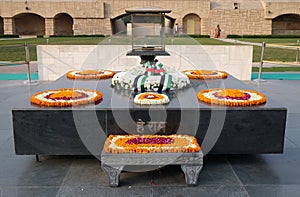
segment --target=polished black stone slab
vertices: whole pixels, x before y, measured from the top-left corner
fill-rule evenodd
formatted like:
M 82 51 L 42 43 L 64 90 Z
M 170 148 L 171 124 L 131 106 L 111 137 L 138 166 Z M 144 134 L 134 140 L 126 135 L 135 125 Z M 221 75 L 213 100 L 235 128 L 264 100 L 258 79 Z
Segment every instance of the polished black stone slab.
M 269 153 L 282 153 L 283 150 L 287 109 L 279 105 L 267 96 L 267 103 L 263 105 L 247 107 L 230 107 L 206 104 L 197 100 L 197 92 L 203 89 L 222 87 L 226 88 L 249 89 L 253 88 L 229 75 L 227 79 L 221 80 L 191 80 L 191 87 L 166 93 L 170 98 L 170 103 L 165 105 L 146 106 L 133 104 L 135 93 L 125 90 L 120 90 L 111 87 L 111 79 L 86 81 L 78 80 L 69 80 L 63 76 L 51 84 L 35 86 L 31 90 L 31 94 L 41 91 L 62 88 L 82 88 L 99 90 L 103 95 L 103 100 L 98 104 L 64 108 L 48 108 L 31 105 L 28 94 L 24 95 L 23 102 L 17 103 L 12 111 L 16 154 L 67 155 L 81 155 L 90 154 L 99 155 L 107 134 L 126 134 L 130 133 L 141 134 L 148 133 L 155 134 L 185 133 L 196 136 L 202 147 L 203 153 L 218 154 L 246 154 Z M 156 122 L 166 122 L 166 129 L 157 129 L 151 127 Z M 137 121 L 144 122 L 143 130 L 137 130 Z

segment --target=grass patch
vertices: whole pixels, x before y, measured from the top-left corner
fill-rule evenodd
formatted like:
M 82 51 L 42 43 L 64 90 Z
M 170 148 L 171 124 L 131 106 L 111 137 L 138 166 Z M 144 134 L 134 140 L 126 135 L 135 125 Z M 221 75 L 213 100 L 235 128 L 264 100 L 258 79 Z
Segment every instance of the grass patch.
M 101 37 L 61 37 L 39 38 L 22 39 L 10 40 L 0 40 L 0 61 L 13 61 L 11 62 L 20 61 L 25 61 L 25 54 L 24 43 L 27 42 L 30 48 L 30 58 L 33 62 L 37 60 L 36 49 L 36 45 L 47 45 L 47 40 L 49 45 L 93 45 L 102 44 L 104 45 L 109 44 L 122 45 L 126 44 L 131 45 L 131 37 L 121 36 L 123 37 L 105 37 L 107 38 Z M 218 40 L 207 38 L 201 38 L 179 37 L 166 37 L 166 45 L 170 44 L 181 45 L 181 44 L 194 45 L 200 44 L 205 45 L 225 45 L 230 44 Z
M 30 57 L 32 61 L 37 61 L 36 52 L 36 45 L 46 45 L 48 40 L 48 45 L 83 45 L 112 44 L 121 45 L 126 44 L 131 45 L 131 37 L 122 36 L 118 37 L 60 37 L 40 38 L 22 39 L 4 40 L 0 40 L 0 61 L 25 61 L 25 56 L 24 43 L 28 42 L 30 49 Z M 181 36 L 176 37 L 166 37 L 166 44 L 169 45 L 173 44 L 176 45 L 196 45 L 200 43 L 202 45 L 232 45 L 232 43 L 227 43 L 216 39 L 206 38 L 193 38 Z M 296 57 L 296 51 L 294 50 L 274 48 L 266 47 L 264 60 L 275 61 L 294 62 Z M 295 44 L 299 38 L 241 38 L 237 40 L 240 40 L 250 42 L 262 43 L 263 41 L 270 44 L 283 44 L 283 43 L 291 45 Z M 253 62 L 259 62 L 261 53 L 261 47 L 255 46 L 253 48 Z
M 263 68 L 262 71 L 265 72 L 300 72 L 300 67 L 266 67 L 268 68 Z M 253 67 L 252 70 L 252 72 L 258 72 L 259 70 L 259 68 L 255 67 Z
M 294 50 L 278 48 L 272 48 L 266 47 L 264 53 L 264 60 L 272 61 L 291 62 L 295 62 L 296 58 L 296 51 Z M 257 46 L 253 46 L 253 62 L 259 62 L 261 58 L 261 47 Z
M 26 41 L 29 45 L 30 55 L 30 60 L 35 61 L 37 60 L 36 47 L 38 45 L 47 45 L 47 39 L 48 39 L 48 45 L 95 45 L 99 43 L 105 39 L 106 38 L 100 37 L 51 37 L 49 38 L 36 38 L 27 39 L 5 40 L 1 40 L 0 43 L 0 61 L 25 61 L 25 51 L 24 44 Z
M 294 62 L 296 59 L 296 50 L 286 49 L 280 48 L 268 47 L 268 43 L 269 44 L 276 44 L 290 46 L 296 46 L 297 44 L 297 40 L 300 40 L 299 38 L 237 38 L 237 40 L 248 42 L 260 43 L 265 42 L 267 46 L 265 49 L 264 56 L 264 60 L 273 61 L 290 62 Z M 261 47 L 259 46 L 253 46 L 253 62 L 259 62 L 261 57 Z

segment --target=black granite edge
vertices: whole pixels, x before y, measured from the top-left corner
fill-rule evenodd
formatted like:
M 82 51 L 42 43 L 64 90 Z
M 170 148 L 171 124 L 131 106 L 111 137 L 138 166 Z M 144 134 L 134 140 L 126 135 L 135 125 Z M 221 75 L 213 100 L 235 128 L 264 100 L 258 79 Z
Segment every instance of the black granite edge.
M 72 109 L 74 108 L 61 108 L 63 107 L 59 108 L 60 107 L 56 108 L 51 107 L 47 108 L 46 107 L 44 108 L 12 108 L 11 112 L 18 111 L 58 111 L 56 110 L 65 111 L 104 111 L 111 110 L 111 108 L 99 108 L 95 109 L 91 108 L 83 108 L 85 109 L 78 108 Z M 122 109 L 124 109 L 123 107 Z
M 54 111 L 58 110 L 63 111 L 112 111 L 117 110 L 115 111 L 131 110 L 136 111 L 149 110 L 149 109 L 153 110 L 174 111 L 179 111 L 177 110 L 184 111 L 234 111 L 241 111 L 245 110 L 249 111 L 286 111 L 287 113 L 287 108 L 283 107 L 279 108 L 260 108 L 246 107 L 237 107 L 217 108 L 166 108 L 168 109 L 162 108 L 154 108 L 152 104 L 148 107 L 142 108 L 97 108 L 93 109 L 89 108 L 82 109 L 74 108 L 76 109 L 70 108 L 12 108 L 12 113 L 18 111 Z

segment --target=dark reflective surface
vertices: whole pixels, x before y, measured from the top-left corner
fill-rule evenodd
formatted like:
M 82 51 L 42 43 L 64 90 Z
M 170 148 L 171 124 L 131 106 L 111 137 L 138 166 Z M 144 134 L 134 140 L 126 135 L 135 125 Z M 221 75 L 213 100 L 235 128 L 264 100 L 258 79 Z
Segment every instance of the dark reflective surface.
M 131 172 L 125 172 L 121 174 L 120 188 L 112 188 L 108 186 L 107 178 L 101 169 L 99 161 L 93 157 L 63 156 L 43 156 L 40 163 L 36 162 L 34 156 L 15 155 L 14 147 L 11 110 L 16 107 L 33 93 L 43 88 L 48 90 L 48 84 L 30 88 L 21 82 L 8 81 L 10 82 L 0 82 L 0 110 L 0 186 L 0 196 L 101 196 L 217 196 L 297 196 L 300 192 L 300 180 L 299 175 L 300 135 L 299 131 L 300 107 L 298 99 L 300 81 L 269 81 L 260 85 L 250 84 L 259 89 L 281 105 L 288 108 L 285 149 L 283 154 L 268 154 L 220 156 L 205 156 L 204 161 L 204 167 L 201 173 L 196 187 L 186 187 L 183 174 L 178 166 L 169 166 L 155 171 L 135 173 Z

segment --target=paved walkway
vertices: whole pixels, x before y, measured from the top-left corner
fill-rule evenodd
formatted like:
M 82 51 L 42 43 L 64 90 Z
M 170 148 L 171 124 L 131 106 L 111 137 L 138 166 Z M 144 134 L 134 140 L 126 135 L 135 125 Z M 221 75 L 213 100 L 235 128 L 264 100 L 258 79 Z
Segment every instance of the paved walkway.
M 263 43 L 251 42 L 241 41 L 239 40 L 227 38 L 218 38 L 218 40 L 220 40 L 224 42 L 227 42 L 237 44 L 249 45 L 256 46 L 260 46 L 261 48 L 262 44 Z M 298 46 L 289 46 L 277 44 L 266 44 L 266 46 L 272 47 L 283 48 L 287 48 L 295 50 L 300 47 Z
M 218 40 L 220 40 L 224 42 L 227 42 L 237 44 L 251 45 L 256 46 L 262 46 L 262 45 L 261 43 L 249 42 L 241 41 L 233 39 L 227 38 L 218 38 Z
M 0 73 L 27 73 L 27 64 L 22 64 L 15 66 L 16 65 L 10 66 L 0 66 Z M 38 72 L 38 67 L 37 62 L 33 62 L 35 61 L 31 62 L 30 63 L 30 71 L 33 73 Z
M 238 155 L 206 156 L 203 170 L 199 177 L 198 185 L 194 187 L 187 187 L 184 180 L 184 176 L 179 166 L 169 166 L 153 171 L 137 173 L 131 172 L 125 172 L 121 174 L 120 188 L 109 188 L 106 174 L 101 170 L 99 161 L 91 157 L 69 157 L 53 156 L 43 157 L 41 162 L 36 162 L 34 156 L 15 155 L 14 148 L 11 109 L 24 98 L 19 95 L 31 96 L 34 88 L 23 84 L 23 81 L 0 81 L 0 189 L 0 196 L 20 196 L 24 197 L 39 196 L 68 196 L 72 197 L 77 196 L 153 196 L 157 197 L 168 196 L 241 196 L 299 196 L 300 190 L 300 129 L 300 107 L 299 102 L 300 88 L 300 81 L 276 81 L 268 81 L 258 84 L 252 81 L 246 83 L 257 88 L 275 101 L 288 108 L 288 114 L 285 143 L 284 154 Z M 46 83 L 41 82 L 41 89 Z

